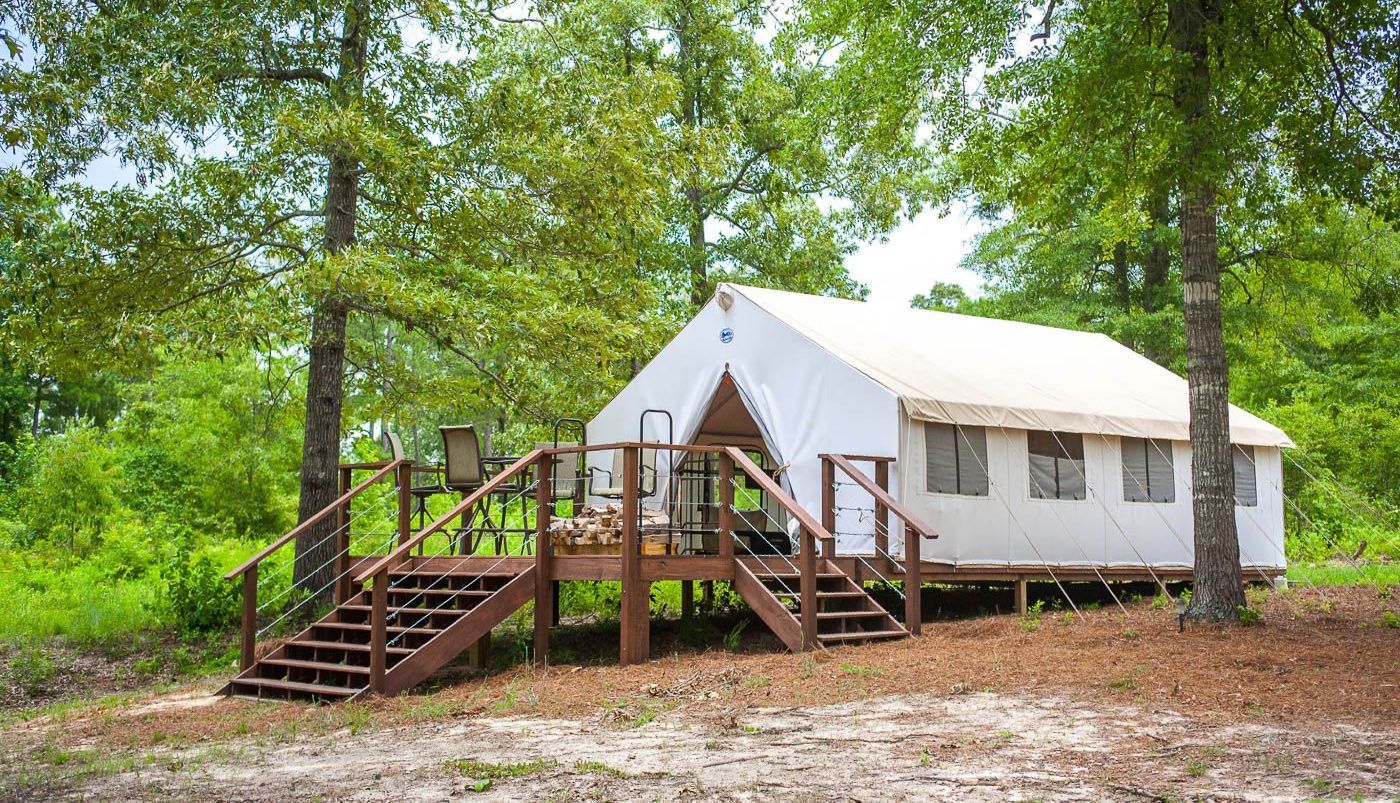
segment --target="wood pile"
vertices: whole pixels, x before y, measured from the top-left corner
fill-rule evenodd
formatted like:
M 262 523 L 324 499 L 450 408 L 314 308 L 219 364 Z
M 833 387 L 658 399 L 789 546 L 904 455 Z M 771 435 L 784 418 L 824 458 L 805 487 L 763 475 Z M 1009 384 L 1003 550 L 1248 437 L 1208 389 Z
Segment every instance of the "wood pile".
M 555 546 L 620 545 L 622 541 L 622 507 L 620 503 L 611 503 L 604 505 L 592 505 L 584 507 L 576 517 L 556 518 L 550 521 L 551 542 Z M 670 545 L 671 537 L 668 532 L 656 533 L 651 531 L 669 529 L 670 519 L 663 510 L 643 507 L 640 513 L 639 524 L 642 532 L 641 541 L 644 545 Z

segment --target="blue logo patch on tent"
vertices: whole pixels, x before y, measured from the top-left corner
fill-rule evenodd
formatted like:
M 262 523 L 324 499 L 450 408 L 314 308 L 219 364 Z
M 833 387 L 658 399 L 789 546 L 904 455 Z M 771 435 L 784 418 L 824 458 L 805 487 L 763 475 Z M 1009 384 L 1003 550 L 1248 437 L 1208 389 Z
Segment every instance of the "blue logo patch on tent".
M 719 337 L 722 343 L 727 344 L 731 342 L 734 337 L 734 331 L 730 328 L 725 328 L 721 330 Z

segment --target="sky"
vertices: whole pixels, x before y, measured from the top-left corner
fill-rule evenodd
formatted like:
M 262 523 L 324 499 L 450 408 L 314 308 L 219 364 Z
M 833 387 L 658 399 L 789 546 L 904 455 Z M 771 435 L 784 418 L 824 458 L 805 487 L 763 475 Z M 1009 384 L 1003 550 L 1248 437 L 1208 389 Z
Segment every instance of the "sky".
M 957 206 L 941 218 L 937 212 L 927 210 L 893 231 L 884 241 L 867 243 L 847 259 L 847 266 L 853 278 L 869 286 L 868 302 L 884 306 L 906 307 L 914 295 L 927 292 L 934 283 L 939 281 L 957 283 L 973 296 L 978 294 L 982 278 L 958 265 L 971 248 L 971 239 L 982 230 L 980 225 L 971 219 L 965 207 Z

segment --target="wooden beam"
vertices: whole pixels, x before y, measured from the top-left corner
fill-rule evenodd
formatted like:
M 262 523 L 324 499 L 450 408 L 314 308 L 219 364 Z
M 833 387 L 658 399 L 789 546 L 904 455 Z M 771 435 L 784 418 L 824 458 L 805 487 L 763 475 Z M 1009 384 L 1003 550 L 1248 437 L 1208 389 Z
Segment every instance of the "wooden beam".
M 834 533 L 836 529 L 835 466 L 829 457 L 823 456 L 821 460 L 821 520 L 823 528 L 829 533 Z M 824 557 L 830 558 L 834 557 L 834 551 L 835 541 L 824 547 Z
M 887 568 L 884 574 L 890 574 L 889 543 L 889 510 L 877 497 L 874 501 L 874 516 L 876 529 L 874 539 L 877 550 L 876 560 Z M 889 489 L 889 463 L 882 461 L 875 464 L 875 484 L 887 493 Z
M 622 530 L 622 591 L 620 662 L 623 666 L 649 661 L 649 585 L 641 577 L 638 485 L 640 480 L 639 469 L 639 448 L 632 446 L 624 447 L 623 471 Z
M 338 605 L 345 603 L 351 595 L 351 586 L 349 573 L 350 559 L 349 555 L 351 536 L 349 530 L 351 500 L 343 499 L 353 480 L 351 469 L 342 465 L 338 470 L 338 498 L 343 500 L 342 504 L 338 505 L 336 515 L 336 536 L 333 540 L 336 556 L 334 567 L 335 575 L 332 598 L 333 604 Z
M 719 485 L 719 500 L 717 544 L 718 555 L 732 562 L 734 555 L 734 460 L 728 453 L 721 453 L 718 457 Z
M 811 650 L 817 646 L 818 613 L 817 606 L 817 579 L 816 540 L 812 532 L 804 526 L 801 531 L 800 575 L 799 580 L 802 649 Z
M 553 471 L 555 457 L 543 454 L 539 459 L 536 470 L 536 535 L 535 554 L 534 659 L 537 664 L 548 665 L 549 631 L 553 617 L 554 585 L 552 579 L 552 541 L 549 531 L 552 509 Z
M 1022 615 L 1026 614 L 1028 609 L 1028 589 L 1027 582 L 1023 577 L 1018 577 L 1014 582 L 1014 605 L 1016 613 Z
M 694 615 L 694 585 L 692 580 L 681 580 L 681 619 L 691 619 Z
M 385 689 L 387 632 L 387 592 L 389 581 L 387 570 L 382 570 L 374 575 L 371 596 L 371 608 L 370 667 L 369 690 L 375 694 L 383 694 Z
M 243 573 L 243 589 L 240 658 L 240 670 L 246 670 L 254 664 L 256 646 L 257 626 L 256 620 L 257 612 L 257 584 L 258 568 L 255 563 Z

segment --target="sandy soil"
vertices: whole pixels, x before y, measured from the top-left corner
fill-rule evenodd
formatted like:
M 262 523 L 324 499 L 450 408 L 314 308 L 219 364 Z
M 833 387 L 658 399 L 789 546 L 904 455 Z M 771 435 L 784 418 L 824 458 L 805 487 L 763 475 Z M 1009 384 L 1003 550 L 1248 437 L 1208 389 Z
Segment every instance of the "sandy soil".
M 1383 624 L 1396 601 L 1374 589 L 1331 590 L 1264 600 L 1265 625 L 1254 628 L 1191 628 L 1179 635 L 1171 614 L 1140 603 L 1126 616 L 1106 609 L 1069 621 L 1045 613 L 1036 627 L 1008 615 L 934 626 L 920 639 L 815 653 L 677 653 L 638 667 L 574 666 L 516 670 L 403 697 L 350 706 L 305 706 L 212 698 L 213 685 L 12 723 L 0 736 L 0 793 L 24 799 L 348 800 L 537 799 L 875 800 L 943 798 L 1064 800 L 1400 798 L 1400 631 Z

